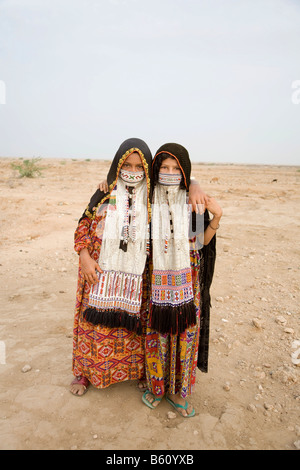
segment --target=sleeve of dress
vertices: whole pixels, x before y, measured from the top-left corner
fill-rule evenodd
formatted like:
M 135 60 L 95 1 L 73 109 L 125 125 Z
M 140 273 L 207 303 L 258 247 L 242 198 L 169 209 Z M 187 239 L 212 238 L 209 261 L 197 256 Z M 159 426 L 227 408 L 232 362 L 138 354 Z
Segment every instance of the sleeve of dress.
M 79 254 L 82 249 L 85 248 L 90 248 L 90 247 L 92 243 L 90 235 L 90 231 L 91 221 L 92 220 L 87 217 L 83 217 L 80 221 L 76 229 L 74 236 L 74 247 L 75 251 Z

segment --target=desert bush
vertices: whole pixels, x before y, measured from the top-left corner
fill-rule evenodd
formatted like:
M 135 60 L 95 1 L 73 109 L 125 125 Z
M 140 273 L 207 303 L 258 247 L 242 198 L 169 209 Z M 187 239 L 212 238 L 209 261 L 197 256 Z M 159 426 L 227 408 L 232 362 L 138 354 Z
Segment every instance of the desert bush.
M 23 177 L 32 178 L 36 177 L 41 175 L 42 167 L 38 166 L 38 162 L 42 159 L 38 157 L 38 158 L 27 159 L 22 162 L 21 164 L 17 164 L 13 163 L 11 165 L 13 169 L 18 171 L 21 178 Z

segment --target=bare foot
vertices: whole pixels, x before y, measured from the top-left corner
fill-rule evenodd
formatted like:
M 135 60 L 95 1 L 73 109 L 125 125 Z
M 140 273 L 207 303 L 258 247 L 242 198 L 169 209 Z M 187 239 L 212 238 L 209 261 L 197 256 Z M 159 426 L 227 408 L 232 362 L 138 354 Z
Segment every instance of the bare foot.
M 137 388 L 140 390 L 138 391 L 145 392 L 147 389 L 147 383 L 146 379 L 142 380 L 139 380 L 137 386 Z

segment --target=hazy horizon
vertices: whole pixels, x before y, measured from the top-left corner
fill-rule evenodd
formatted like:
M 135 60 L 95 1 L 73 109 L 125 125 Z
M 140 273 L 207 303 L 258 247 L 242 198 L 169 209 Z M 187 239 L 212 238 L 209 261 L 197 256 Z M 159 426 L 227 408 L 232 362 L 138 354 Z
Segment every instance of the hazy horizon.
M 192 161 L 192 165 L 215 166 L 248 166 L 246 167 L 253 166 L 262 166 L 285 167 L 295 167 L 300 168 L 300 164 L 289 164 L 281 163 L 283 164 L 263 163 L 231 162 L 219 161 L 221 162 L 212 162 L 198 161 L 194 160 L 196 161 Z M 39 163 L 43 164 L 43 160 L 54 160 L 59 162 L 59 160 L 64 161 L 69 160 L 75 162 L 80 161 L 87 162 L 94 161 L 105 162 L 109 163 L 112 161 L 113 157 L 111 159 L 107 158 L 88 158 L 83 157 L 79 158 L 67 157 L 25 157 L 1 156 L 0 154 L 0 159 L 15 160 L 13 161 L 21 160 L 19 161 L 25 160 L 29 160 L 33 158 L 41 158 L 37 163 L 37 167 Z
M 216 164 L 250 164 L 299 166 L 300 160 L 300 1 L 293 0 L 171 0 L 0 0 L 0 154 L 3 158 L 112 159 L 122 141 L 131 137 L 139 137 L 147 142 L 153 154 L 164 142 L 179 142 L 187 148 L 193 163 Z

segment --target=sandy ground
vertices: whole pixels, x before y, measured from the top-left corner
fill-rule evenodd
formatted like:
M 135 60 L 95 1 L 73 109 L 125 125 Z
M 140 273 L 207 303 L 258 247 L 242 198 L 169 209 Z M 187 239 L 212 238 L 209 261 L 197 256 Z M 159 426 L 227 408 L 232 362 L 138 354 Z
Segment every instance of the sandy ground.
M 232 449 L 295 450 L 300 447 L 300 400 L 299 377 L 300 338 L 299 329 L 299 232 L 300 168 L 279 166 L 193 165 L 193 174 L 207 193 L 216 197 L 225 211 L 218 233 L 216 270 L 212 288 L 211 332 L 209 374 L 197 373 L 197 388 L 190 400 L 196 410 L 196 417 L 189 420 L 167 417 L 171 407 L 164 400 L 156 411 L 151 410 L 142 403 L 140 393 L 133 382 L 122 383 L 103 390 L 90 389 L 83 398 L 72 396 L 68 389 L 71 381 L 72 332 L 78 258 L 73 249 L 73 235 L 78 219 L 98 184 L 106 175 L 110 161 L 64 160 L 42 159 L 43 175 L 34 179 L 22 178 L 10 167 L 13 159 L 1 158 L 0 163 L 1 215 L 1 257 L 0 262 L 1 290 L 0 367 L 0 449 L 24 449 L 189 450 Z M 21 371 L 25 365 L 31 366 L 27 372 Z

